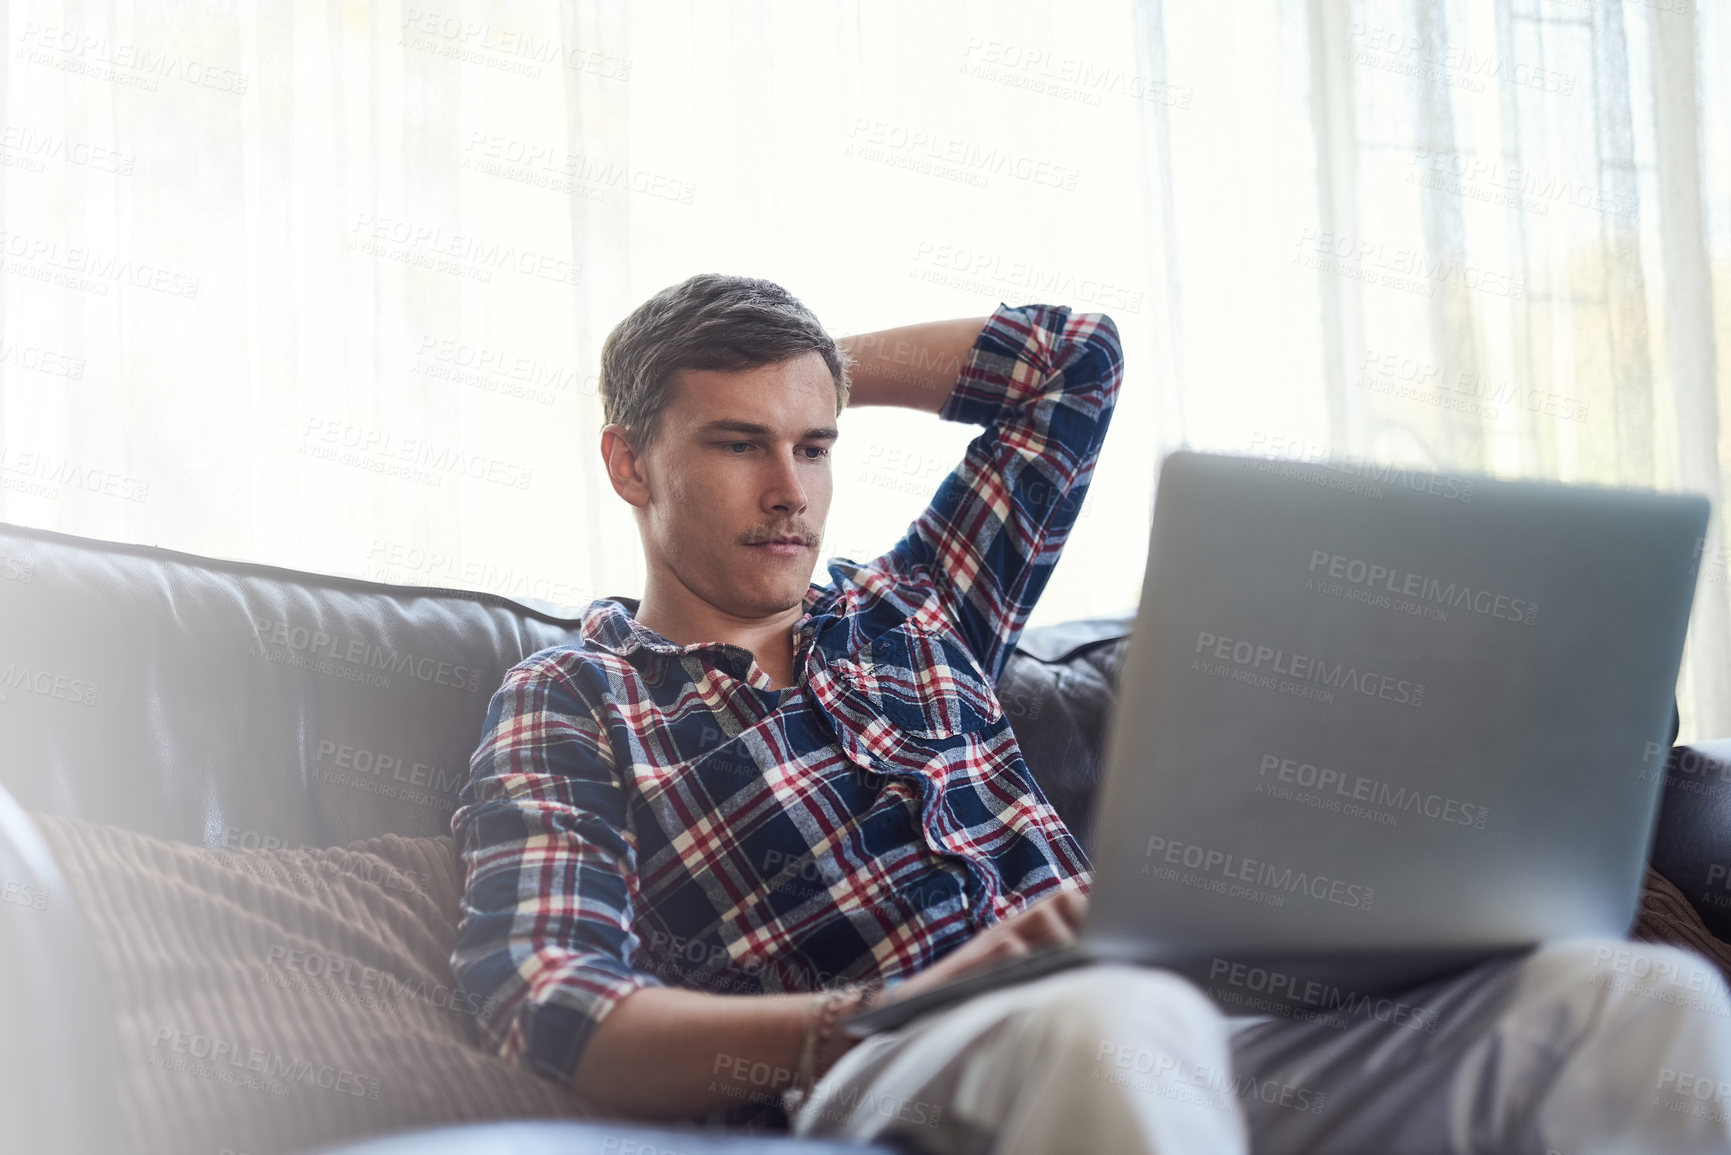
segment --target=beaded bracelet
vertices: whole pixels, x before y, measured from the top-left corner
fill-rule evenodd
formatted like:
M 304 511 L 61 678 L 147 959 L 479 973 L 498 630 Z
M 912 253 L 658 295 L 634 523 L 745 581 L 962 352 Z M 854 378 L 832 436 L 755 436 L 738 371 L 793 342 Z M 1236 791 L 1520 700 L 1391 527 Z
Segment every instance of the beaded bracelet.
M 877 1002 L 884 989 L 882 979 L 855 985 L 850 989 L 858 995 L 849 1011 L 851 1015 L 862 1014 Z M 823 1074 L 841 1057 L 827 1062 L 822 1062 L 825 1045 L 829 1042 L 837 1022 L 841 1016 L 837 1015 L 822 1026 L 814 1050 L 814 1066 L 821 1068 Z M 822 1073 L 814 1071 L 820 1078 Z
M 884 984 L 879 981 L 866 984 L 857 984 L 823 993 L 814 1001 L 815 1015 L 808 1015 L 797 1069 L 792 1084 L 783 1094 L 783 1107 L 790 1117 L 797 1112 L 806 1100 L 815 1081 L 815 1069 L 818 1051 L 828 1041 L 841 1014 L 840 1007 L 852 996 L 855 1012 L 862 1011 L 871 1005 L 881 993 Z

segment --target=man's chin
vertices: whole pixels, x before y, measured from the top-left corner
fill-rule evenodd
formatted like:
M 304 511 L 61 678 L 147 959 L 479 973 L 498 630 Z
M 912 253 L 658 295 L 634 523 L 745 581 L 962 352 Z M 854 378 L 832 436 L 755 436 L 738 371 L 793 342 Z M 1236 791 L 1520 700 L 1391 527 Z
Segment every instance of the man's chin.
M 757 616 L 764 617 L 785 612 L 803 604 L 804 586 L 797 591 L 790 590 L 760 599 L 756 611 Z
M 740 574 L 740 580 L 729 589 L 725 587 L 715 590 L 716 596 L 707 600 L 740 618 L 762 618 L 785 612 L 802 604 L 810 580 L 795 585 L 793 579 L 785 578 L 775 581 L 766 581 L 760 573 L 754 577 Z
M 802 605 L 810 582 L 800 584 L 796 587 L 791 583 L 764 598 L 763 615 L 782 613 Z

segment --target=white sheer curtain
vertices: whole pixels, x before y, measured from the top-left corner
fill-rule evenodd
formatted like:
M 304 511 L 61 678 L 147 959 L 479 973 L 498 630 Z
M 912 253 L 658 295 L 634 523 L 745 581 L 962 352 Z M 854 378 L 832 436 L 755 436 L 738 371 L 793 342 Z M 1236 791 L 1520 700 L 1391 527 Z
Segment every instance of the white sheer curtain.
M 579 607 L 600 594 L 639 593 L 643 566 L 634 525 L 596 466 L 598 347 L 613 324 L 651 292 L 700 270 L 752 273 L 787 285 L 839 334 L 1038 301 L 1113 314 L 1125 338 L 1128 378 L 1092 493 L 1034 622 L 1127 609 L 1139 591 L 1155 459 L 1172 446 L 1370 455 L 1396 464 L 1705 490 L 1718 502 L 1728 236 L 1727 11 L 1682 0 L 1165 0 L 1027 3 L 269 3 L 224 5 L 24 3 L 7 7 L 0 179 L 0 521 L 395 582 L 484 589 Z M 974 430 L 892 411 L 845 414 L 825 556 L 877 554 L 907 526 Z M 1716 517 L 1680 690 L 1685 737 L 1731 734 L 1726 566 Z
M 1674 0 L 1364 0 L 1218 5 L 1144 0 L 1137 4 L 1139 67 L 1197 87 L 1189 110 L 1150 109 L 1143 140 L 1161 236 L 1146 274 L 1158 309 L 1145 366 L 1159 369 L 1157 443 L 1263 450 L 1299 457 L 1355 456 L 1428 468 L 1696 490 L 1722 500 L 1720 392 L 1727 383 L 1714 336 L 1731 328 L 1731 134 L 1728 130 L 1731 5 Z M 1715 508 L 1679 691 L 1684 737 L 1731 735 L 1731 644 L 1724 542 Z

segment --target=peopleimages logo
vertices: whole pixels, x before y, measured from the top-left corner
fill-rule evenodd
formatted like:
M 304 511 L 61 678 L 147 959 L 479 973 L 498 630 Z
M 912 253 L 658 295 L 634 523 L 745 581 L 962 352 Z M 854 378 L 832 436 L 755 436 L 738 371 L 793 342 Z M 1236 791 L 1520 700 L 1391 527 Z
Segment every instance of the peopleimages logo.
M 10 879 L 0 879 L 0 902 L 6 903 L 40 911 L 46 910 L 50 895 L 49 890 L 39 885 Z
M 1305 894 L 1312 898 L 1352 908 L 1370 910 L 1376 893 L 1373 888 L 1215 849 L 1156 836 L 1149 836 L 1144 856 L 1151 861 L 1144 865 L 1142 874 L 1165 878 L 1153 868 L 1156 861 L 1228 880 L 1292 894 Z
M 870 1113 L 885 1119 L 895 1119 L 907 1124 L 936 1127 L 942 1120 L 943 1105 L 870 1090 L 856 1084 L 827 1095 L 809 1110 L 819 1118 L 843 1121 Z M 783 1090 L 796 1084 L 797 1071 L 750 1058 L 717 1053 L 708 1090 L 733 1098 L 768 1105 L 780 1105 Z M 649 1153 L 646 1148 L 645 1155 L 674 1155 L 661 1152 Z
M 470 778 L 467 767 L 435 765 L 394 754 L 321 739 L 317 744 L 314 763 L 309 769 L 310 779 L 429 806 L 449 806 Z
M 1731 784 L 1731 760 L 1713 757 L 1691 747 L 1672 747 L 1652 741 L 1645 743 L 1640 779 L 1644 781 L 1657 777 L 1667 777 L 1670 788 L 1687 790 L 1697 793 L 1710 793 L 1716 789 L 1711 782 L 1715 779 L 1720 783 Z
M 1144 293 L 1088 276 L 1079 277 L 1068 271 L 1048 268 L 1017 260 L 1008 260 L 1001 254 L 927 240 L 918 241 L 913 259 L 915 270 L 909 275 L 918 276 L 929 282 L 948 283 L 946 276 L 953 275 L 964 279 L 953 284 L 973 283 L 1022 291 L 1040 299 L 1058 299 L 1097 306 L 1117 312 L 1140 312 Z
M 382 1086 L 381 1080 L 329 1064 L 310 1061 L 182 1029 L 164 1026 L 156 1029 L 149 1064 L 234 1083 L 233 1071 L 223 1071 L 219 1064 L 263 1077 L 279 1085 L 299 1083 L 356 1097 L 377 1100 Z
M 1261 459 L 1246 461 L 1250 467 L 1299 479 L 1324 488 L 1341 489 L 1381 499 L 1384 486 L 1470 503 L 1474 495 L 1475 481 L 1470 478 L 1438 473 L 1419 468 L 1381 463 L 1355 453 L 1338 454 L 1317 443 L 1306 443 L 1295 437 L 1256 431 L 1249 440 L 1249 452 Z M 1288 462 L 1298 465 L 1317 467 L 1349 480 L 1351 484 L 1335 479 L 1314 477 L 1303 471 L 1287 472 L 1281 468 Z
M 1377 594 L 1396 595 L 1397 601 L 1382 600 L 1390 608 L 1403 608 L 1397 598 L 1407 598 L 1433 605 L 1411 607 L 1420 616 L 1436 616 L 1435 606 L 1466 609 L 1483 616 L 1530 625 L 1536 625 L 1538 605 L 1535 601 L 1513 597 L 1463 583 L 1443 583 L 1438 579 L 1391 566 L 1313 549 L 1308 569 L 1313 579 L 1306 584 L 1307 589 L 1313 587 L 1315 576 L 1325 576 Z
M 1333 702 L 1332 689 L 1418 707 L 1423 704 L 1424 684 L 1342 663 L 1332 664 L 1323 659 L 1270 646 L 1199 631 L 1191 669 L 1307 697 Z
M 1497 418 L 1518 409 L 1582 423 L 1587 420 L 1588 403 L 1552 391 L 1522 388 L 1506 378 L 1499 383 L 1477 370 L 1424 360 L 1400 352 L 1366 348 L 1355 385 L 1380 394 L 1422 402 L 1453 411 L 1475 414 L 1487 418 Z
M 1348 816 L 1373 818 L 1385 825 L 1397 825 L 1399 813 L 1413 813 L 1445 823 L 1485 829 L 1490 808 L 1441 795 L 1417 790 L 1273 754 L 1263 754 L 1258 769 L 1258 778 L 1315 792 L 1324 809 L 1339 810 L 1339 803 L 1346 802 Z M 1256 794 L 1271 793 L 1270 782 L 1259 782 Z M 1366 811 L 1364 807 L 1352 807 L 1355 802 L 1384 812 Z
M 338 955 L 323 955 L 281 945 L 271 945 L 267 951 L 267 961 L 272 967 L 327 984 L 356 988 L 368 994 L 378 994 L 389 1000 L 415 1000 L 455 1012 L 485 1017 L 491 1014 L 498 999 L 460 987 L 453 988 L 442 983 L 429 983 L 425 977 L 402 978 L 387 970 L 365 965 L 356 959 Z
M 0 705 L 9 701 L 11 692 L 21 690 L 79 705 L 95 707 L 100 684 L 67 675 L 12 662 L 0 668 Z
M 151 483 L 35 450 L 20 450 L 0 443 L 0 473 L 13 476 L 0 476 L 0 488 L 19 491 L 53 499 L 62 496 L 62 490 L 77 490 L 142 503 L 148 498 Z
M 1327 1094 L 1296 1084 L 1270 1079 L 1259 1079 L 1252 1073 L 1235 1074 L 1226 1067 L 1192 1064 L 1176 1058 L 1165 1051 L 1102 1039 L 1098 1045 L 1091 1079 L 1169 1098 L 1208 1105 L 1227 1112 L 1236 1109 L 1226 1095 L 1229 1089 L 1242 1099 L 1255 1099 L 1261 1102 L 1311 1114 L 1322 1114 Z
M 1228 997 L 1231 1002 L 1251 1008 L 1285 1011 L 1296 1006 L 1326 1014 L 1365 1018 L 1431 1034 L 1436 1033 L 1439 1021 L 1436 1012 L 1427 1007 L 1389 998 L 1373 998 L 1314 980 L 1302 978 L 1282 972 L 1215 957 L 1210 964 L 1209 981 L 1265 998 Z
M 425 439 L 399 437 L 394 431 L 354 426 L 339 419 L 315 417 L 307 418 L 297 453 L 317 459 L 410 479 L 437 487 L 448 474 L 525 490 L 532 482 L 534 467 L 465 452 L 460 446 L 433 442 Z
M 448 661 L 397 651 L 364 638 L 302 626 L 281 619 L 256 618 L 252 621 L 261 656 L 270 661 L 283 661 L 271 647 L 272 643 L 286 647 L 292 665 L 323 662 L 321 673 L 333 669 L 365 673 L 378 669 L 391 674 L 404 674 L 425 682 L 473 691 L 482 690 L 481 670 Z
M 6 271 L 105 296 L 111 284 L 125 284 L 188 300 L 197 299 L 200 279 L 183 271 L 147 263 L 136 262 L 119 254 L 91 248 L 63 246 L 59 240 L 10 230 L 0 230 L 0 251 Z

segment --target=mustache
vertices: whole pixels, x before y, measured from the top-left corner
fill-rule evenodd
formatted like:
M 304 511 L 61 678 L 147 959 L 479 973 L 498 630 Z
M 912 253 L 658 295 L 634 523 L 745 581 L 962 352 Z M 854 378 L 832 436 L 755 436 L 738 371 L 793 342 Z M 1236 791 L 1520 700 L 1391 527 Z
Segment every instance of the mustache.
M 784 529 L 778 529 L 749 533 L 738 538 L 739 544 L 750 545 L 760 544 L 773 539 L 785 537 L 793 537 L 798 539 L 806 546 L 815 548 L 820 544 L 821 536 L 803 528 L 795 527 Z

